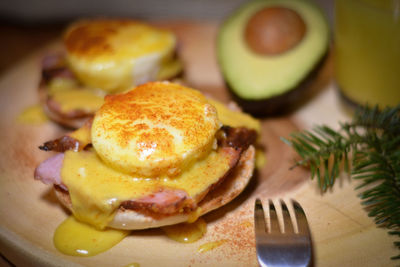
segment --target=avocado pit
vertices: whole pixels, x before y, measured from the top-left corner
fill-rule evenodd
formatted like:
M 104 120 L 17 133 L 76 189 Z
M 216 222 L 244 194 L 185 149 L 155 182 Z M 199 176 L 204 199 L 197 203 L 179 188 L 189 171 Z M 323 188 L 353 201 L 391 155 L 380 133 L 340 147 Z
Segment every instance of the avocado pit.
M 300 15 L 295 11 L 285 7 L 273 6 L 263 8 L 256 12 L 248 21 L 245 30 L 245 39 L 248 46 L 256 53 L 263 55 L 277 55 L 289 51 L 302 41 L 306 32 L 306 25 Z

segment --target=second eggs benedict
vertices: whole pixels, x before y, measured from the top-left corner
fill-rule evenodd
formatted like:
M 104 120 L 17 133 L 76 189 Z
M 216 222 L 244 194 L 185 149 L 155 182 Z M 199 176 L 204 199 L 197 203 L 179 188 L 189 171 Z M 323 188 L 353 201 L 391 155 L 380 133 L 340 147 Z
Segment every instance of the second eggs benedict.
M 80 20 L 70 25 L 65 31 L 63 41 L 64 53 L 45 57 L 42 65 L 42 79 L 40 87 L 41 98 L 48 116 L 63 125 L 75 128 L 80 127 L 102 104 L 104 95 L 122 92 L 134 86 L 150 81 L 170 79 L 177 76 L 182 70 L 182 66 L 176 55 L 176 45 L 177 41 L 175 35 L 170 31 L 159 29 L 142 22 L 131 20 L 103 19 Z

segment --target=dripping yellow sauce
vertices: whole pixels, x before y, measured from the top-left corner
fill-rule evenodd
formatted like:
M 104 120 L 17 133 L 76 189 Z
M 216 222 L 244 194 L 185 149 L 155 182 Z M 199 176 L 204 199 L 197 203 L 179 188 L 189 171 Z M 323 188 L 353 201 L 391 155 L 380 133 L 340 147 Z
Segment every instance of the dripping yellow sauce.
M 29 107 L 24 110 L 18 115 L 17 120 L 18 123 L 27 124 L 40 124 L 44 123 L 48 121 L 48 117 L 45 114 L 42 107 L 39 105 L 34 105 Z
M 113 229 L 99 230 L 87 224 L 79 222 L 72 215 L 59 225 L 54 234 L 53 241 L 56 248 L 62 253 L 73 256 L 93 256 L 105 251 L 117 244 L 128 235 L 131 231 Z
M 126 230 L 111 229 L 99 230 L 85 223 L 80 222 L 71 216 L 59 225 L 54 234 L 53 241 L 56 248 L 61 252 L 66 255 L 87 257 L 96 255 L 106 251 L 122 241 L 131 232 Z M 182 223 L 161 228 L 166 235 L 166 236 L 175 241 L 182 243 L 192 243 L 202 238 L 206 232 L 207 226 L 206 222 L 201 217 L 192 223 Z M 201 246 L 198 251 L 201 252 L 205 252 L 223 244 L 227 240 L 222 240 L 220 241 L 207 243 Z M 140 263 L 130 263 L 124 267 L 139 267 Z
M 135 262 L 134 263 L 130 263 L 124 266 L 125 267 L 140 267 L 140 264 Z
M 197 221 L 198 220 L 202 213 L 202 211 L 201 207 L 197 207 L 197 209 L 189 214 L 189 216 L 187 222 L 189 223 L 193 223 Z
M 49 95 L 58 103 L 59 103 L 63 112 L 67 112 L 77 110 L 83 110 L 89 112 L 94 112 L 100 108 L 104 101 L 104 93 L 100 90 L 85 88 L 80 87 L 78 83 L 74 80 L 63 78 L 54 78 L 49 84 Z
M 240 224 L 240 225 L 246 228 L 251 227 L 253 227 L 253 223 L 250 221 L 245 221 Z
M 171 239 L 178 242 L 183 243 L 191 243 L 196 241 L 203 237 L 203 236 L 206 232 L 207 225 L 203 218 L 200 217 L 199 219 L 192 223 L 182 223 L 175 225 L 168 226 L 162 227 L 162 229 L 167 236 Z
M 224 239 L 222 240 L 220 240 L 206 243 L 202 245 L 198 248 L 198 252 L 202 253 L 215 249 L 215 248 L 220 246 L 229 240 Z
M 263 149 L 257 148 L 256 151 L 256 159 L 255 163 L 256 169 L 262 169 L 265 165 L 267 161 L 266 159 L 265 152 Z
M 104 101 L 104 96 L 97 93 L 97 91 L 89 89 L 78 89 L 73 88 L 66 90 L 62 90 L 56 91 L 51 94 L 55 101 L 61 105 L 61 110 L 64 112 L 68 112 L 76 110 L 83 110 L 89 112 L 95 112 L 100 108 Z

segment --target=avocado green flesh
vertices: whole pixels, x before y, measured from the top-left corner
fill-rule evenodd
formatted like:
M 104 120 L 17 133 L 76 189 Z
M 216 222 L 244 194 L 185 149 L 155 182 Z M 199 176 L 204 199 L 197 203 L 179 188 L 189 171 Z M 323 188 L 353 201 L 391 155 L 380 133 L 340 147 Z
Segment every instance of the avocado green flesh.
M 296 87 L 313 69 L 328 49 L 328 36 L 329 32 L 326 20 L 322 12 L 315 6 L 307 1 L 299 0 L 256 0 L 248 3 L 241 7 L 229 18 L 224 23 L 219 31 L 217 47 L 218 59 L 223 75 L 229 86 L 237 96 L 249 100 L 257 100 L 264 99 L 279 95 Z M 301 42 L 292 49 L 284 53 L 272 56 L 260 55 L 255 53 L 248 47 L 244 38 L 244 33 L 247 22 L 254 13 L 263 8 L 270 6 L 280 6 L 289 8 L 297 12 L 302 18 L 306 25 L 306 33 Z

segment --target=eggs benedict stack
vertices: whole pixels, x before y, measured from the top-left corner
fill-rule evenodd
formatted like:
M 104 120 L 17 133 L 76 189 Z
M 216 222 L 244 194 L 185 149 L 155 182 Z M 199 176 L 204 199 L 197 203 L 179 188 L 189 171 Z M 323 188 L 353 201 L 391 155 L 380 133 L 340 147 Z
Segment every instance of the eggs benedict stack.
M 130 20 L 94 19 L 79 21 L 70 25 L 65 31 L 63 41 L 64 53 L 45 57 L 42 65 L 42 78 L 40 86 L 41 98 L 48 116 L 63 125 L 75 128 L 80 127 L 103 103 L 103 99 L 106 94 L 112 94 L 124 91 L 134 86 L 150 81 L 170 79 L 177 76 L 182 70 L 182 66 L 176 55 L 176 38 L 171 32 L 153 27 L 142 22 Z
M 148 82 L 124 93 L 105 96 L 105 102 L 96 113 L 92 121 L 87 122 L 85 126 L 67 135 L 44 144 L 40 149 L 60 152 L 42 163 L 35 169 L 35 179 L 39 179 L 48 184 L 53 184 L 58 198 L 73 214 L 79 220 L 101 229 L 108 227 L 119 229 L 142 229 L 175 224 L 188 221 L 193 221 L 200 216 L 225 204 L 233 199 L 245 188 L 253 173 L 255 156 L 254 144 L 260 128 L 259 122 L 246 114 L 230 110 L 220 103 L 206 98 L 200 92 L 177 84 L 166 82 Z

